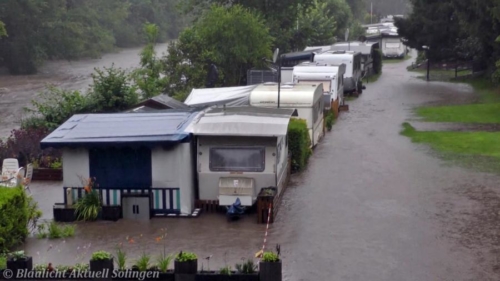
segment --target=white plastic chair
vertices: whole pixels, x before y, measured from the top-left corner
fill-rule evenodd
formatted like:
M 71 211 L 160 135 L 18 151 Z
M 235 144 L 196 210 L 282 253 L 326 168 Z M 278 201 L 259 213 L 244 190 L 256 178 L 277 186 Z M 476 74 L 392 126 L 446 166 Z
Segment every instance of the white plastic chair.
M 31 163 L 26 166 L 26 177 L 25 175 L 23 184 L 25 189 L 26 190 L 30 193 L 31 193 L 30 186 L 32 180 L 33 172 L 33 166 Z
M 12 177 L 5 180 L 0 181 L 0 186 L 12 187 L 16 187 L 17 186 L 22 185 L 24 178 L 25 174 L 25 170 L 22 166 L 20 169 L 19 167 L 15 173 L 14 173 Z
M 7 158 L 3 160 L 2 167 L 2 181 L 7 180 L 13 177 L 19 168 L 19 163 L 17 159 L 13 158 Z

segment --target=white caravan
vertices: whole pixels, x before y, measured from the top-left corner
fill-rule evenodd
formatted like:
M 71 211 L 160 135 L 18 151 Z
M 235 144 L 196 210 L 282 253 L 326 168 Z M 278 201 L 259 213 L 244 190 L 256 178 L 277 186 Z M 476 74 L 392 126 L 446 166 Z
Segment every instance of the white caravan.
M 324 53 L 318 54 L 314 57 L 314 61 L 323 63 L 340 65 L 341 64 L 346 64 L 346 69 L 344 77 L 344 93 L 348 94 L 356 92 L 361 94 L 363 89 L 362 81 L 361 54 L 356 52 L 348 51 L 329 51 Z
M 382 33 L 381 46 L 383 56 L 387 58 L 404 58 L 406 54 L 406 47 L 401 40 L 401 38 L 397 33 L 391 32 L 387 32 L 389 33 Z
M 281 85 L 280 89 L 279 108 L 288 108 L 297 109 L 298 118 L 306 121 L 311 141 L 313 148 L 319 141 L 324 133 L 324 112 L 323 87 L 320 82 L 312 85 L 304 84 L 289 84 Z M 250 106 L 263 107 L 278 108 L 278 83 L 264 83 L 255 88 L 250 95 Z
M 316 63 L 304 62 L 294 67 L 293 72 L 293 82 L 300 84 L 312 84 L 323 83 L 323 90 L 325 98 L 325 109 L 329 110 L 333 108 L 334 111 L 337 111 L 339 106 L 344 104 L 344 76 L 346 69 L 346 64 L 337 65 L 322 63 Z

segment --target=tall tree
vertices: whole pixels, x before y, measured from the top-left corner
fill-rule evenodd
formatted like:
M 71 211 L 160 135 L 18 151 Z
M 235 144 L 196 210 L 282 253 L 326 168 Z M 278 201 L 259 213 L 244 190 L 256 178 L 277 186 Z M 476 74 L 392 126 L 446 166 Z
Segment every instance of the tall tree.
M 312 46 L 333 44 L 335 41 L 335 37 L 337 26 L 336 19 L 333 15 L 332 11 L 328 9 L 328 5 L 327 1 L 315 0 L 313 7 L 310 8 L 307 13 L 299 17 L 299 28 L 295 38 L 295 42 L 300 50 L 306 46 Z
M 395 23 L 398 28 L 398 33 L 407 40 L 407 45 L 421 51 L 423 46 L 430 46 L 428 54 L 431 59 L 438 60 L 455 57 L 455 49 L 458 37 L 460 39 L 462 34 L 459 20 L 455 12 L 454 4 L 449 0 L 444 1 L 424 0 L 412 0 L 413 7 L 413 11 L 406 19 L 397 19 Z
M 271 49 L 272 39 L 264 21 L 257 13 L 239 5 L 229 7 L 217 5 L 213 5 L 210 10 L 206 13 L 191 27 L 182 32 L 178 41 L 169 47 L 168 56 L 164 58 L 165 62 L 165 74 L 172 86 L 167 89 L 171 95 L 181 94 L 176 97 L 183 98 L 182 94 L 186 94 L 192 87 L 203 87 L 207 73 L 207 68 L 211 61 L 219 67 L 220 81 L 224 81 L 226 86 L 242 85 L 247 70 L 255 66 L 260 66 L 264 64 L 263 58 L 271 58 Z

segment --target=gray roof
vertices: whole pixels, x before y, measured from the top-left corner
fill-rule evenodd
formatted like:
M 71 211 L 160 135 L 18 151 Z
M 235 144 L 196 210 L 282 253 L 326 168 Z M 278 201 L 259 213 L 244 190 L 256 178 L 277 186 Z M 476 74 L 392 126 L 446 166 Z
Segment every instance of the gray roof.
M 134 109 L 138 108 L 138 107 L 146 105 L 147 107 L 147 104 L 152 102 L 157 104 L 163 107 L 159 109 L 186 109 L 190 107 L 182 102 L 178 101 L 171 97 L 166 94 L 162 94 L 143 101 L 138 104 L 134 106 Z
M 288 126 L 291 116 L 295 114 L 295 109 L 289 109 L 265 108 L 251 107 L 231 107 L 227 108 L 215 108 L 208 111 L 197 120 L 190 125 L 187 130 L 191 132 L 195 135 L 235 136 L 244 136 L 267 137 L 283 136 L 287 134 Z
M 41 144 L 42 148 L 49 147 L 79 146 L 131 144 L 147 145 L 157 143 L 176 143 L 190 140 L 190 133 L 185 132 L 185 128 L 198 113 L 190 111 L 183 112 L 176 110 L 157 113 L 127 113 L 105 114 L 81 114 L 75 115 L 42 140 Z
M 165 94 L 164 94 L 153 97 L 152 100 L 153 100 L 159 103 L 161 103 L 173 109 L 181 109 L 190 108 L 187 105 L 179 101 L 178 101 L 171 97 Z
M 333 45 L 331 49 L 336 51 L 347 50 L 349 50 L 348 49 L 352 51 L 359 52 L 364 55 L 370 55 L 372 51 L 373 45 L 377 44 L 373 42 L 367 42 L 363 43 L 358 41 L 354 41 L 349 43 L 347 42 L 340 42 Z

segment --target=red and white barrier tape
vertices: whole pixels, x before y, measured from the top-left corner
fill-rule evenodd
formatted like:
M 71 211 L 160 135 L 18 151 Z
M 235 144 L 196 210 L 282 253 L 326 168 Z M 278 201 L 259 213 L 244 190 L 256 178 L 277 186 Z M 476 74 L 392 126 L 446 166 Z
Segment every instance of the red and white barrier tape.
M 267 240 L 269 226 L 270 222 L 270 218 L 272 209 L 272 204 L 269 204 L 268 216 L 267 220 L 266 229 L 264 237 L 263 245 L 261 251 L 258 252 L 259 256 L 260 256 L 259 258 L 261 259 L 265 250 L 265 248 Z

